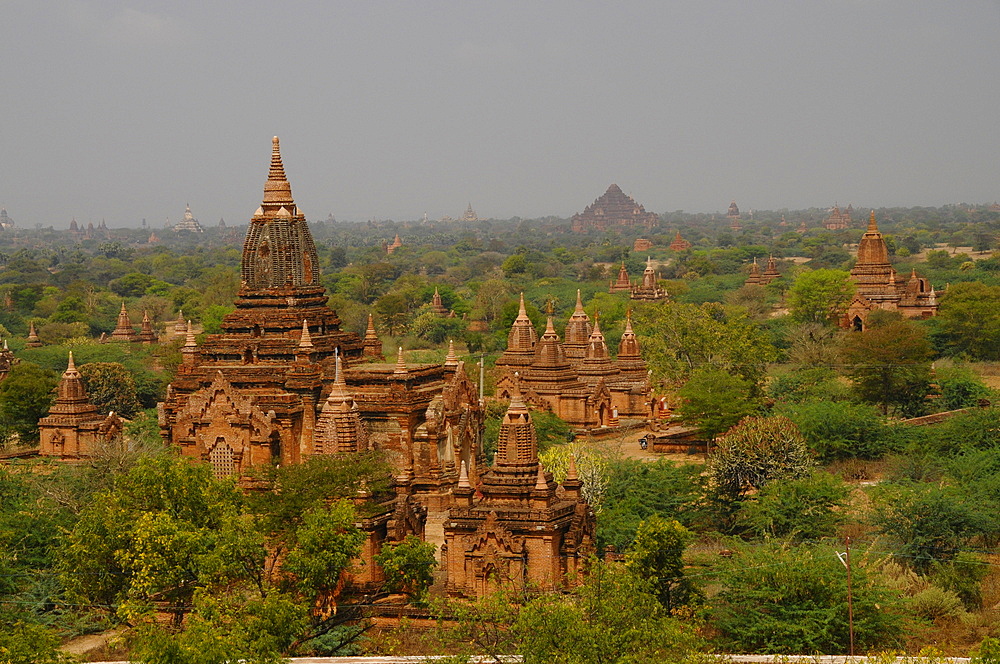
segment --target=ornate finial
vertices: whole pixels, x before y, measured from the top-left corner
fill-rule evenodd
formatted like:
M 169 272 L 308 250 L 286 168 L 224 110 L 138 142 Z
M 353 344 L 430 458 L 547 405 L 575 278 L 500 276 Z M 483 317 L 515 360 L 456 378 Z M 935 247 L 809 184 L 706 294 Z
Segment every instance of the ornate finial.
M 72 351 L 69 351 L 68 358 L 68 364 L 66 372 L 68 373 L 77 371 L 75 365 Z
M 190 318 L 187 323 L 186 341 L 183 347 L 195 347 L 197 346 L 194 333 L 193 325 Z
M 396 366 L 394 372 L 396 374 L 407 373 L 407 368 L 404 359 L 403 349 L 399 345 L 398 350 Z
M 453 340 L 449 340 L 449 347 L 447 355 L 443 366 L 457 366 L 458 360 Z
M 307 321 L 304 318 L 302 325 L 302 331 L 300 339 L 299 348 L 313 348 L 314 346 L 311 340 L 311 336 L 309 332 Z
M 582 312 L 584 311 L 582 303 L 581 291 L 579 288 L 577 291 L 576 312 Z
M 548 485 L 546 480 L 545 473 L 543 466 L 539 462 L 538 466 L 538 470 L 536 480 L 535 491 L 548 491 Z
M 546 300 L 546 312 L 549 317 L 553 316 L 554 312 L 554 307 L 553 298 L 551 297 Z
M 877 222 L 876 223 L 875 212 L 873 208 L 870 213 L 870 217 L 867 231 L 871 232 L 874 231 L 878 231 Z
M 335 350 L 335 378 L 334 383 L 338 385 L 343 385 L 345 382 L 342 375 L 342 362 L 338 346 Z
M 524 298 L 523 291 L 520 294 L 519 306 L 519 310 L 518 315 L 521 316 L 527 316 L 526 311 Z
M 569 455 L 569 464 L 566 477 L 566 480 L 578 480 L 577 469 L 575 459 L 575 455 L 571 452 Z
M 294 205 L 291 194 L 291 189 L 284 170 L 280 150 L 279 138 L 275 136 L 272 140 L 272 155 L 267 182 L 265 184 L 263 201 L 265 205 L 274 204 L 279 207 L 283 206 L 290 209 Z
M 469 479 L 467 467 L 465 460 L 462 460 L 461 464 L 459 481 L 457 487 L 463 489 L 472 489 Z

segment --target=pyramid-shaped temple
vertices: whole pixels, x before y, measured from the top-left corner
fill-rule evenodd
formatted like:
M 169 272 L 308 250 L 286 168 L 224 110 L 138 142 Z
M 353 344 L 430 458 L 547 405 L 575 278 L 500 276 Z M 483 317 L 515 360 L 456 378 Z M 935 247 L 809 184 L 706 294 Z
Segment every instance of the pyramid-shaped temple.
M 625 194 L 617 184 L 611 184 L 603 195 L 598 198 L 581 213 L 574 215 L 571 220 L 573 232 L 585 232 L 591 230 L 604 231 L 612 227 L 640 227 L 649 229 L 655 226 L 660 218 L 654 213 L 646 212 L 643 206 L 639 204 L 631 197 Z

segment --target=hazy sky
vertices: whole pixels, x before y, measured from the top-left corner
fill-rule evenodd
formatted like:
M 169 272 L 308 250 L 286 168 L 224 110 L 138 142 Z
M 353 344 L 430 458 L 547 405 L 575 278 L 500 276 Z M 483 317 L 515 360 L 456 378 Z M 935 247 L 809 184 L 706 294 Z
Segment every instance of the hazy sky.
M 998 0 L 719 1 L 593 2 L 392 2 L 152 0 L 0 0 L 0 203 L 19 224 L 67 226 L 71 217 L 118 226 L 179 220 L 188 201 L 202 223 L 244 223 L 260 202 L 273 135 L 278 134 L 295 199 L 310 219 L 409 219 L 460 215 L 470 201 L 483 217 L 572 216 L 615 182 L 649 210 L 723 211 L 734 198 L 743 209 L 801 208 L 854 202 L 855 207 L 990 202 L 1000 198 L 1000 8 Z

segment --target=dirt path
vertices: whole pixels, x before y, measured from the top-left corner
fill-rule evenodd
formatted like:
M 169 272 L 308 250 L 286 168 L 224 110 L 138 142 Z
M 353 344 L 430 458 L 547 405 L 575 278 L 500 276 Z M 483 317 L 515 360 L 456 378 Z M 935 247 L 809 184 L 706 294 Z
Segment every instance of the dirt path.
M 705 458 L 703 454 L 690 454 L 678 453 L 662 454 L 653 452 L 652 449 L 642 450 L 638 441 L 642 437 L 651 433 L 647 430 L 630 430 L 620 435 L 603 437 L 594 439 L 594 444 L 622 457 L 651 462 L 664 458 L 677 463 L 704 463 Z

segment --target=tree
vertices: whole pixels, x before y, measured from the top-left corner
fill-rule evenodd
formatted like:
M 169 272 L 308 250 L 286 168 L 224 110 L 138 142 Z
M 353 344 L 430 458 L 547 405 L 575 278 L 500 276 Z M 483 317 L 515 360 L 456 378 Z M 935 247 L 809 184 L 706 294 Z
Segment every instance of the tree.
M 557 662 L 565 664 L 596 664 L 636 662 L 683 662 L 695 658 L 705 645 L 695 634 L 693 621 L 671 617 L 658 601 L 649 584 L 626 569 L 605 563 L 594 563 L 584 584 L 568 595 L 544 595 L 531 601 L 521 610 L 515 628 L 522 640 L 520 651 L 526 664 Z
M 38 441 L 38 420 L 46 415 L 54 400 L 54 391 L 58 383 L 55 372 L 43 369 L 37 365 L 29 362 L 20 362 L 11 369 L 7 376 L 0 384 L 0 431 L 5 428 L 17 435 L 21 444 L 29 444 Z
M 756 392 L 769 362 L 776 360 L 777 353 L 762 330 L 745 316 L 743 309 L 725 307 L 717 303 L 697 305 L 678 303 L 638 305 L 635 314 L 635 327 L 654 378 L 676 384 L 682 383 L 698 369 L 709 367 L 730 373 L 747 382 L 751 392 Z
M 382 569 L 385 575 L 386 591 L 391 592 L 406 592 L 411 598 L 422 599 L 433 581 L 433 570 L 437 563 L 434 555 L 435 545 L 428 542 L 423 542 L 414 535 L 408 535 L 403 541 L 393 544 L 386 544 L 375 557 L 375 561 Z
M 978 281 L 953 284 L 941 297 L 941 303 L 933 325 L 940 331 L 935 340 L 944 353 L 951 355 L 967 354 L 971 358 L 981 360 L 994 360 L 1000 358 L 1000 286 L 989 286 Z
M 79 369 L 89 401 L 103 414 L 114 412 L 124 418 L 132 418 L 141 408 L 138 398 L 136 382 L 132 373 L 127 370 L 125 366 L 117 362 L 94 362 L 81 365 Z
M 702 434 L 707 438 L 711 439 L 734 425 L 744 417 L 754 412 L 757 407 L 757 400 L 751 398 L 752 387 L 744 378 L 710 366 L 697 369 L 679 392 L 683 400 L 678 410 L 684 421 L 697 424 Z
M 848 594 L 846 571 L 833 549 L 824 545 L 806 546 L 770 545 L 745 545 L 721 565 L 719 580 L 723 589 L 713 601 L 716 626 L 722 633 L 725 646 L 737 652 L 772 654 L 847 654 L 849 647 Z M 877 571 L 869 568 L 871 559 L 856 551 L 852 558 L 852 585 L 853 623 L 856 649 L 864 651 L 895 646 L 904 634 L 898 598 L 880 583 Z
M 797 425 L 810 448 L 823 463 L 838 459 L 851 458 L 876 459 L 899 449 L 902 438 L 895 428 L 886 422 L 874 406 L 841 401 L 835 402 L 815 402 L 784 406 L 780 411 Z
M 741 517 L 755 534 L 759 536 L 783 538 L 797 541 L 812 540 L 833 536 L 845 519 L 843 509 L 846 505 L 849 489 L 842 479 L 825 472 L 815 471 L 804 477 L 771 482 L 759 491 L 754 500 L 746 501 L 741 509 Z
M 843 339 L 842 353 L 847 366 L 845 372 L 853 381 L 855 391 L 861 400 L 880 405 L 883 414 L 894 412 L 911 416 L 920 412 L 929 389 L 931 348 L 924 328 L 917 323 L 905 320 L 874 320 L 874 314 L 869 318 L 870 325 L 866 330 L 846 335 Z
M 841 270 L 831 269 L 818 269 L 801 273 L 797 275 L 787 294 L 787 302 L 792 315 L 797 321 L 830 324 L 835 323 L 841 314 L 846 308 L 854 294 L 854 286 L 849 273 Z
M 781 415 L 768 417 L 748 417 L 719 438 L 707 464 L 711 482 L 722 495 L 741 500 L 748 492 L 761 489 L 774 480 L 804 477 L 813 465 L 804 439 L 795 424 L 787 418 Z
M 695 593 L 692 583 L 684 574 L 684 564 L 682 557 L 684 550 L 693 537 L 692 533 L 675 520 L 666 520 L 653 516 L 639 524 L 633 545 L 626 555 L 626 566 L 635 575 L 649 580 L 661 604 L 669 612 L 687 604 L 692 600 Z

